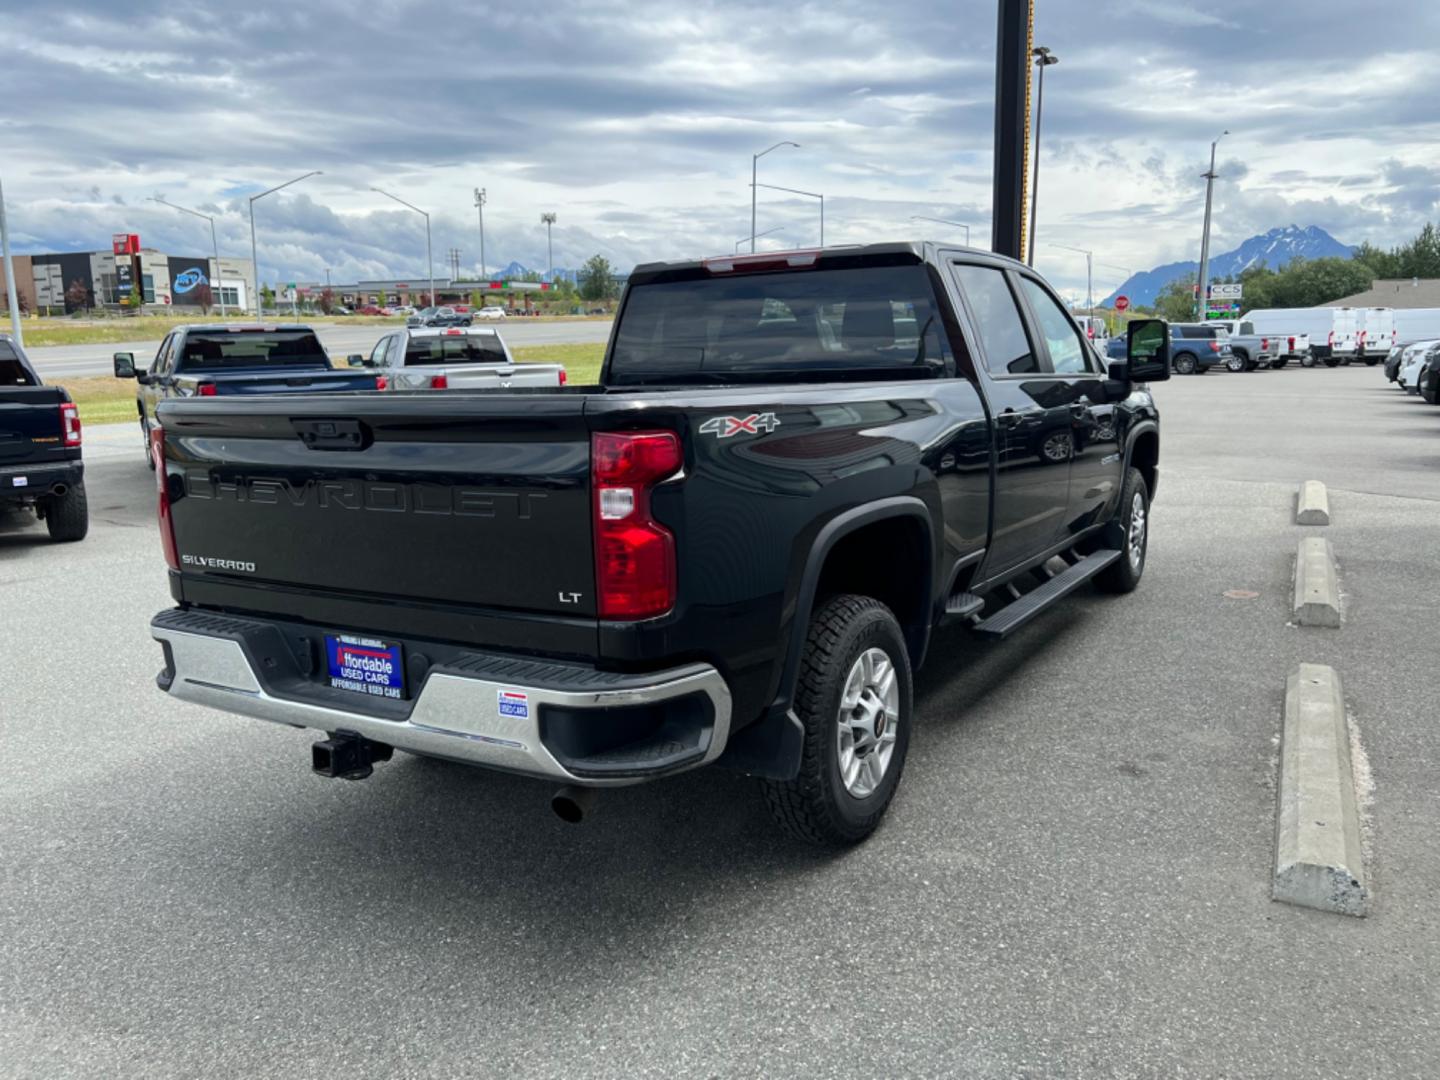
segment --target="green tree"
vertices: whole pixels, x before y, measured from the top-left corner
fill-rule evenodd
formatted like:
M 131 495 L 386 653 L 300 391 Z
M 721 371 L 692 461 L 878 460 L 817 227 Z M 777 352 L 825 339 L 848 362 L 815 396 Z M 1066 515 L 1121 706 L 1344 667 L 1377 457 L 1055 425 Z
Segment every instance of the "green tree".
M 471 291 L 469 298 L 470 307 L 479 309 L 485 305 L 486 291 L 477 289 Z
M 262 312 L 266 306 L 276 311 L 275 300 L 275 291 L 267 284 L 262 284 L 260 292 Z
M 1167 283 L 1156 296 L 1153 307 L 1157 317 L 1174 322 L 1185 322 L 1194 320 L 1194 307 L 1195 301 L 1193 289 L 1194 282 L 1188 278 L 1179 278 Z
M 133 310 L 138 311 L 143 307 L 144 301 L 143 294 L 138 284 L 133 284 L 130 292 L 123 302 L 123 304 Z
M 580 285 L 579 292 L 581 298 L 587 301 L 602 301 L 611 299 L 615 294 L 615 281 L 612 266 L 603 255 L 597 254 L 586 261 L 579 274 Z

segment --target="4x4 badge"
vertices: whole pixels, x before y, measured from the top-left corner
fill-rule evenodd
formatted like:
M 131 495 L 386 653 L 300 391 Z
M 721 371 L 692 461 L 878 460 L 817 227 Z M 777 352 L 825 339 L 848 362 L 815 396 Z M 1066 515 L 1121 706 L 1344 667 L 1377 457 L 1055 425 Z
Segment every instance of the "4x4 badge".
M 711 434 L 722 440 L 743 433 L 750 434 L 769 433 L 778 428 L 781 423 L 772 411 L 759 414 L 751 414 L 743 418 L 734 416 L 714 417 L 702 424 L 698 430 L 702 433 Z

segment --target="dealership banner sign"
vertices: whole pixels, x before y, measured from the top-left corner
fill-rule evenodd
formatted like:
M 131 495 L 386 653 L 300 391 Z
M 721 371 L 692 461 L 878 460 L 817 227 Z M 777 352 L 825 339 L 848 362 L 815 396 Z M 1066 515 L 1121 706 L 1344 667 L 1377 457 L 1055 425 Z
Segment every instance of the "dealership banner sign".
M 210 260 L 201 258 L 178 258 L 172 257 L 167 260 L 171 283 L 172 303 L 198 305 L 200 301 L 201 287 L 212 285 L 209 278 Z

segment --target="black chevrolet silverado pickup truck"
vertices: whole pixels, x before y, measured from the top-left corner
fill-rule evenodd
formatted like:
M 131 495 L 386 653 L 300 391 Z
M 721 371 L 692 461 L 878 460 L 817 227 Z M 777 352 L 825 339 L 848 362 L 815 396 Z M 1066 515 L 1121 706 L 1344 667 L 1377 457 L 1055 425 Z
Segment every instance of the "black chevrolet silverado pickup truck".
M 907 243 L 638 266 L 628 282 L 597 385 L 525 391 L 168 401 L 158 407 L 159 512 L 174 607 L 151 622 L 165 657 L 158 685 L 176 698 L 323 733 L 311 765 L 324 776 L 363 777 L 394 748 L 558 781 L 555 810 L 577 820 L 595 788 L 636 783 L 715 762 L 758 776 L 779 822 L 815 843 L 854 843 L 875 828 L 900 779 L 912 726 L 912 673 L 928 656 L 934 627 L 951 620 L 1001 638 L 1086 581 L 1116 594 L 1134 589 L 1145 567 L 1148 511 L 1158 481 L 1158 415 L 1144 381 L 1168 378 L 1169 338 L 1164 322 L 1132 322 L 1127 360 L 1105 365 L 1049 286 L 1026 265 L 978 251 Z
M 88 511 L 81 456 L 81 425 L 77 408 L 64 388 L 44 386 L 19 344 L 7 335 L 0 335 L 0 510 L 16 508 L 35 512 L 46 524 L 51 539 L 63 542 L 83 540 L 88 531 Z

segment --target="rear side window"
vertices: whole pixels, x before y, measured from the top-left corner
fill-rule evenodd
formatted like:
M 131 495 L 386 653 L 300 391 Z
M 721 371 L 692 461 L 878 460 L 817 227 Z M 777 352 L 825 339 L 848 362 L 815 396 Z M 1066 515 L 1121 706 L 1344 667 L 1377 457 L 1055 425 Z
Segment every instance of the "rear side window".
M 630 385 L 678 380 L 722 381 L 726 378 L 845 370 L 928 377 L 946 370 L 950 357 L 928 271 L 918 265 L 796 270 L 792 272 L 728 275 L 633 286 L 625 303 L 607 377 L 612 383 Z
M 181 367 L 187 371 L 290 365 L 328 365 L 328 359 L 317 337 L 310 331 L 248 331 L 242 332 L 190 333 L 184 339 Z
M 1210 340 L 1216 337 L 1217 332 L 1216 328 L 1207 326 L 1181 326 L 1181 336 L 1186 339 L 1205 340 Z
M 406 366 L 475 363 L 507 363 L 508 358 L 499 339 L 493 335 L 442 335 L 412 338 L 406 348 L 404 362 Z
M 955 271 L 975 322 L 977 332 L 983 344 L 989 370 L 996 374 L 1032 374 L 1041 370 L 1037 356 L 1030 342 L 1013 295 L 1002 271 L 992 268 L 970 265 L 956 264 Z
M 17 353 L 9 342 L 0 341 L 0 386 L 31 386 L 39 384 L 25 366 L 21 363 Z

